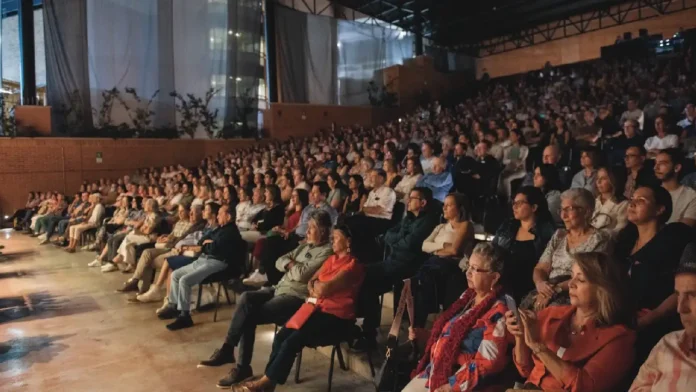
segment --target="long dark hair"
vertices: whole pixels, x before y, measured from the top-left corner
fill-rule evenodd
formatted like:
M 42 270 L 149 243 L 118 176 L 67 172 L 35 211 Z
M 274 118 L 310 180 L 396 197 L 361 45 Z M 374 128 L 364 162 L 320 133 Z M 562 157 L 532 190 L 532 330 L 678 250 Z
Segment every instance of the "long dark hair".
M 367 193 L 365 188 L 364 183 L 362 176 L 356 174 L 349 176 L 349 179 L 353 179 L 358 185 L 358 195 L 361 196 Z
M 303 210 L 308 204 L 309 206 L 309 193 L 306 189 L 298 188 L 293 191 L 297 192 L 298 197 L 300 204 Z
M 549 210 L 547 201 L 541 189 L 531 186 L 523 186 L 518 189 L 513 196 L 513 201 L 517 194 L 523 194 L 526 198 L 530 206 L 536 205 L 537 209 L 535 213 L 535 223 L 544 222 L 552 223 L 553 221 L 551 214 Z

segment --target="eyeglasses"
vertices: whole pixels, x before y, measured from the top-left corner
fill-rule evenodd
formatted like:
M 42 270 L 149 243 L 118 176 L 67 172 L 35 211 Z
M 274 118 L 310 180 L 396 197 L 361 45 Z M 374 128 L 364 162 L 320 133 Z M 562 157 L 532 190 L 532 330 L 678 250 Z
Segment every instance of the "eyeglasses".
M 563 213 L 568 214 L 582 211 L 584 209 L 583 207 L 575 206 L 570 206 L 561 209 L 561 213 Z
M 467 269 L 467 272 L 475 273 L 479 273 L 483 274 L 492 272 L 489 270 L 482 269 L 475 267 L 477 266 L 469 265 Z
M 648 199 L 647 199 L 643 197 L 634 197 L 629 200 L 630 205 L 635 207 L 636 206 L 643 206 L 649 203 Z
M 511 202 L 512 207 L 515 208 L 520 207 L 526 204 L 530 204 L 528 201 L 524 200 L 517 200 L 519 201 L 515 201 Z

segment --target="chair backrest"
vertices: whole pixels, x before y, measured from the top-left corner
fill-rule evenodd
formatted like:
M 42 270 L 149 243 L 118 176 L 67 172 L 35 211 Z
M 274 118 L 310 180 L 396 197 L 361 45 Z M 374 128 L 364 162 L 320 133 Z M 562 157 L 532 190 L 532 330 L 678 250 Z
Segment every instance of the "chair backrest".
M 405 204 L 399 201 L 397 201 L 394 206 L 392 216 L 391 223 L 394 225 L 398 224 L 403 218 L 406 208 Z

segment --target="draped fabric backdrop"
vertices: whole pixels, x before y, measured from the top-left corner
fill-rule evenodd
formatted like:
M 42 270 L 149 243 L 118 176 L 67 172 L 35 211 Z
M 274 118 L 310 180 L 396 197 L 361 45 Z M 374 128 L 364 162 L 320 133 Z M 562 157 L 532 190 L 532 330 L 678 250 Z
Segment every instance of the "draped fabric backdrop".
M 175 114 L 175 101 L 169 94 L 174 90 L 184 96 L 191 94 L 203 98 L 210 88 L 218 91 L 208 107 L 213 111 L 218 110 L 218 123 L 226 125 L 237 121 L 238 96 L 245 92 L 257 97 L 259 80 L 263 75 L 260 53 L 262 11 L 258 0 L 47 0 L 44 8 L 47 52 L 49 99 L 52 105 L 69 104 L 68 94 L 77 89 L 84 98 L 88 112 L 98 112 L 103 102 L 102 92 L 117 87 L 122 98 L 133 110 L 138 103 L 124 91 L 126 87 L 134 88 L 145 104 L 159 90 L 151 108 L 155 113 L 153 126 L 176 125 L 180 119 Z M 133 125 L 128 112 L 118 103 L 114 103 L 110 123 Z M 257 121 L 253 112 L 249 117 L 251 126 Z M 207 137 L 200 129 L 196 136 Z
M 380 70 L 396 64 L 402 64 L 405 59 L 412 58 L 414 54 L 413 37 L 405 32 L 392 27 L 334 19 L 326 17 L 307 14 L 278 5 L 276 13 L 276 19 L 280 89 L 283 102 L 325 104 L 356 105 L 369 105 L 367 89 L 369 82 L 373 80 L 381 87 L 382 79 Z

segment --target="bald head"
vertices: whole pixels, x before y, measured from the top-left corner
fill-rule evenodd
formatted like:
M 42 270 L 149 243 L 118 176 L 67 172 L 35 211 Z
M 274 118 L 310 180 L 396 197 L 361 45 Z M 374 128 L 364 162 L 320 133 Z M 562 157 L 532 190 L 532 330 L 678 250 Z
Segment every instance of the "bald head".
M 547 164 L 556 165 L 560 159 L 560 151 L 557 145 L 553 144 L 546 147 L 543 152 L 542 163 Z

